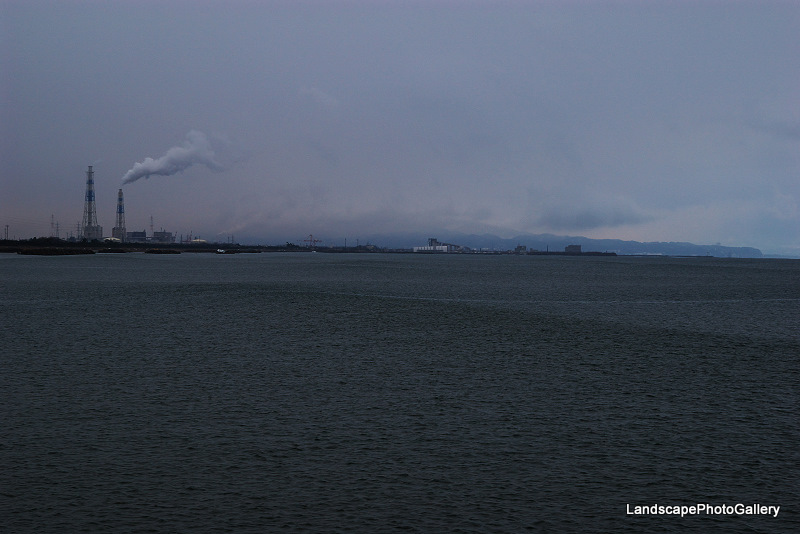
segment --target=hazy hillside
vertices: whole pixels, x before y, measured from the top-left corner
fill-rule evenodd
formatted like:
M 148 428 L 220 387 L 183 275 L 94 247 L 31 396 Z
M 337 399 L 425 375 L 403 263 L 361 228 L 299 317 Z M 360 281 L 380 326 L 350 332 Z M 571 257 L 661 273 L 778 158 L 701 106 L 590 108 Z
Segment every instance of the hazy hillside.
M 383 247 L 396 248 L 408 248 L 427 244 L 428 237 L 435 237 L 444 242 L 452 243 L 476 249 L 499 250 L 510 250 L 520 245 L 526 246 L 529 250 L 538 250 L 563 251 L 567 245 L 581 245 L 584 251 L 612 252 L 628 255 L 638 254 L 704 256 L 750 258 L 759 258 L 763 256 L 761 250 L 750 247 L 730 247 L 719 245 L 700 245 L 683 242 L 643 242 L 608 239 L 593 239 L 577 236 L 561 236 L 549 234 L 521 235 L 510 238 L 502 238 L 492 234 L 474 235 L 441 232 L 430 235 L 412 234 L 373 235 L 361 240 L 362 245 L 367 242 Z

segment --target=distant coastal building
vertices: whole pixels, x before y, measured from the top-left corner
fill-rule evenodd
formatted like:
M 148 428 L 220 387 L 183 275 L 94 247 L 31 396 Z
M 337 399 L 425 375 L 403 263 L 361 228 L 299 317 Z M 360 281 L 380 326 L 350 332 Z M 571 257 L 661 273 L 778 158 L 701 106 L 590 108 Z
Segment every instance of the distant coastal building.
M 175 234 L 162 230 L 160 231 L 155 231 L 151 237 L 148 237 L 146 231 L 138 231 L 126 232 L 125 237 L 125 242 L 142 243 L 148 242 L 169 244 L 176 241 Z
M 581 245 L 569 245 L 565 247 L 565 253 L 568 254 L 582 254 L 582 249 Z
M 458 245 L 440 242 L 439 242 L 437 238 L 429 238 L 427 246 L 412 247 L 414 252 L 425 253 L 441 253 L 464 252 L 468 248 Z
M 173 233 L 165 231 L 163 229 L 160 231 L 153 232 L 152 241 L 159 243 L 175 243 L 175 237 Z
M 147 241 L 147 235 L 145 231 L 132 231 L 126 233 L 126 241 L 131 242 L 139 242 L 143 243 Z

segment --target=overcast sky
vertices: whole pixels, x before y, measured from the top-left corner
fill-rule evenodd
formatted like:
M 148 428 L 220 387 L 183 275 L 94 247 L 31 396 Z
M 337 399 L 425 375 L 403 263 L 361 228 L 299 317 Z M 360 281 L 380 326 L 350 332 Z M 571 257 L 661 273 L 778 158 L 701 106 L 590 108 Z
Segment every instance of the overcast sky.
M 0 225 L 9 225 L 9 237 L 49 235 L 52 214 L 66 236 L 82 219 L 86 167 L 94 165 L 99 221 L 109 236 L 114 223 L 117 189 L 124 187 L 128 230 L 158 229 L 222 240 L 229 236 L 261 243 L 299 241 L 311 233 L 329 240 L 405 231 L 493 233 L 506 237 L 529 232 L 654 241 L 684 241 L 800 252 L 800 1 L 521 2 L 440 1 L 60 1 L 0 0 L 0 95 Z

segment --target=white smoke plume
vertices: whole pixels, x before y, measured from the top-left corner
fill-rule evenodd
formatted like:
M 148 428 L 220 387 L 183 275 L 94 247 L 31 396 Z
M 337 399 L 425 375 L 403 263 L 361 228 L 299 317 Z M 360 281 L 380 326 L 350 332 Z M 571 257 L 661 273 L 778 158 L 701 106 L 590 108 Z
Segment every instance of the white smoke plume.
M 135 163 L 133 167 L 123 176 L 122 183 L 126 184 L 134 182 L 141 178 L 148 178 L 152 175 L 170 176 L 183 171 L 196 164 L 201 164 L 213 170 L 223 170 L 223 166 L 219 163 L 210 141 L 204 133 L 193 129 L 187 135 L 183 145 L 170 148 L 164 155 L 157 159 L 147 157 L 143 161 Z

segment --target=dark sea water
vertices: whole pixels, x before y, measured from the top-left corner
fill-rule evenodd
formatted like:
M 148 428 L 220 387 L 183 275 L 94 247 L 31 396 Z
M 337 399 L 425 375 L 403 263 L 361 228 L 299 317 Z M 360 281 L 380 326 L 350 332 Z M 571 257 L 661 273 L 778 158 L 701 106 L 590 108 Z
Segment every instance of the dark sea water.
M 0 256 L 0 531 L 28 533 L 111 532 L 427 532 L 800 532 L 800 261 L 681 258 L 308 254 L 174 255 L 123 254 L 62 257 Z M 626 506 L 698 504 L 782 506 L 778 516 L 700 515 L 628 515 Z

